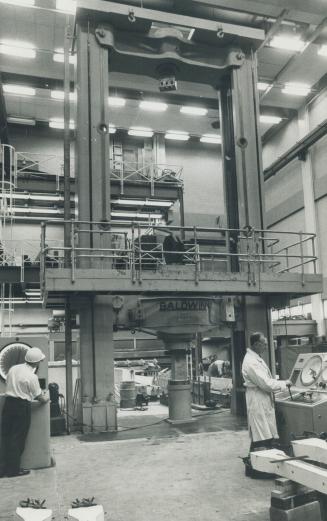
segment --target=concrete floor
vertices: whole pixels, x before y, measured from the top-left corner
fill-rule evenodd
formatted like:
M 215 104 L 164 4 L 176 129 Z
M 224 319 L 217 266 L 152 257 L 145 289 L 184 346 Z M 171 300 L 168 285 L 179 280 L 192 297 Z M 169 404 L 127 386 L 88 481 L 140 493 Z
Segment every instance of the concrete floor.
M 106 514 L 105 519 L 112 521 L 165 521 L 169 518 L 178 521 L 268 521 L 270 497 L 273 481 L 252 480 L 244 476 L 244 466 L 239 456 L 246 455 L 248 447 L 248 435 L 243 422 L 237 420 L 226 410 L 217 414 L 202 415 L 187 427 L 176 427 L 160 421 L 167 415 L 166 410 L 159 407 L 143 412 L 119 414 L 120 427 L 147 425 L 156 422 L 155 426 L 121 431 L 115 434 L 98 434 L 91 436 L 64 436 L 51 439 L 52 451 L 57 465 L 48 469 L 33 471 L 29 476 L 11 479 L 5 478 L 1 480 L 0 520 L 14 520 L 14 511 L 20 500 L 29 497 L 46 499 L 48 508 L 52 508 L 56 521 L 64 521 L 72 499 L 95 496 L 97 504 L 103 504 Z

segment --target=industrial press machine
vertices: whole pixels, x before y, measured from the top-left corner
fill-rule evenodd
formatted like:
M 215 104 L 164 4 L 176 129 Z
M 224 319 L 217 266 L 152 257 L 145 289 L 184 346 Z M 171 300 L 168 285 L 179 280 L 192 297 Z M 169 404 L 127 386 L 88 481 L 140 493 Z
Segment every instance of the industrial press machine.
M 327 353 L 304 353 L 299 355 L 294 366 L 290 376 L 293 386 L 288 390 L 277 393 L 275 397 L 278 428 L 281 442 L 286 445 L 290 443 L 290 440 L 296 437 L 312 433 L 320 434 L 327 431 Z

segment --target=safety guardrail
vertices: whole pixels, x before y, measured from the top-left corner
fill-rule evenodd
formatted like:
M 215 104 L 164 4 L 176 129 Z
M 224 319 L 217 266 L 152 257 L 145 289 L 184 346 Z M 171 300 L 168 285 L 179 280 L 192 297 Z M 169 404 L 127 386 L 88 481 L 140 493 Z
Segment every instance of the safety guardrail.
M 167 265 L 180 266 L 189 266 L 193 270 L 195 283 L 198 283 L 202 273 L 215 272 L 247 272 L 249 284 L 256 284 L 256 280 L 260 273 L 272 273 L 279 274 L 290 272 L 301 274 L 303 286 L 305 273 L 316 273 L 315 234 L 299 232 L 290 232 L 256 229 L 249 227 L 241 229 L 152 225 L 129 222 L 126 231 L 116 231 L 120 224 L 115 221 L 113 228 L 108 222 L 69 221 L 70 235 L 65 247 L 60 241 L 50 246 L 47 239 L 47 223 L 42 223 L 41 252 L 41 278 L 45 279 L 46 266 L 61 268 L 63 264 L 71 270 L 71 279 L 74 283 L 77 268 L 113 269 L 131 278 L 132 282 L 141 281 L 145 270 L 162 271 Z M 55 249 L 59 260 L 49 265 L 49 253 Z

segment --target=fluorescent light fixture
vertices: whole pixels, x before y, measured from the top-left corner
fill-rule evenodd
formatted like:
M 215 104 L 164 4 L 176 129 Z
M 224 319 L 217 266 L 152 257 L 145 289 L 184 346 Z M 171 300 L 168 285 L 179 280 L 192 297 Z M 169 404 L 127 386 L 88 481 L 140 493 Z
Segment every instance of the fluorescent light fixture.
M 282 119 L 281 117 L 270 115 L 260 115 L 260 121 L 261 123 L 272 124 L 279 124 Z
M 267 82 L 258 82 L 257 85 L 258 90 L 261 91 L 265 91 L 271 84 Z
M 10 4 L 11 5 L 27 7 L 31 7 L 35 5 L 35 0 L 0 0 L 0 3 Z
M 307 96 L 311 89 L 309 85 L 307 84 L 302 83 L 288 82 L 290 83 L 286 83 L 282 91 L 285 95 L 286 94 L 298 96 Z
M 321 45 L 318 51 L 318 55 L 324 56 L 327 57 L 327 45 L 325 44 L 323 45 Z
M 36 125 L 36 121 L 34 119 L 17 117 L 12 116 L 8 116 L 7 118 L 7 122 L 9 123 L 25 125 L 31 126 L 35 126 Z
M 172 140 L 186 141 L 189 140 L 189 135 L 187 132 L 181 131 L 168 130 L 165 135 L 165 139 Z
M 3 89 L 4 93 L 26 96 L 34 96 L 36 92 L 37 91 L 33 88 L 21 85 L 7 84 L 3 84 Z
M 144 110 L 152 111 L 157 112 L 163 112 L 167 110 L 168 106 L 166 103 L 151 101 L 141 101 L 139 105 L 140 108 Z
M 275 35 L 270 42 L 270 46 L 275 48 L 292 51 L 300 51 L 304 49 L 305 43 L 300 37 L 301 36 L 292 35 L 288 36 L 284 35 Z
M 208 110 L 205 108 L 190 106 L 184 106 L 180 108 L 180 112 L 184 114 L 191 115 L 204 116 L 207 114 Z
M 134 136 L 145 137 L 152 137 L 153 135 L 153 130 L 149 128 L 141 127 L 133 127 L 128 130 L 128 135 Z
M 62 11 L 69 14 L 75 14 L 77 5 L 77 2 L 73 0 L 56 0 L 56 9 L 60 11 Z
M 111 214 L 112 217 L 130 218 L 143 218 L 152 219 L 150 218 L 157 219 L 162 219 L 163 215 L 160 213 L 156 213 L 126 212 L 112 211 Z
M 211 144 L 221 144 L 222 140 L 221 135 L 215 134 L 205 134 L 200 138 L 200 142 Z
M 55 129 L 64 129 L 64 119 L 62 118 L 51 118 L 49 122 L 49 127 Z M 75 124 L 74 120 L 70 120 L 70 129 L 73 130 L 75 129 Z
M 0 40 L 0 53 L 9 55 L 14 57 L 31 58 L 31 59 L 35 58 L 36 54 L 35 46 L 31 43 L 18 40 L 6 40 Z
M 51 98 L 54 99 L 62 101 L 64 101 L 64 91 L 58 90 L 51 90 Z M 70 92 L 69 97 L 70 101 L 76 101 L 77 97 L 77 94 L 75 90 L 74 92 Z
M 116 128 L 114 125 L 110 125 L 109 123 L 109 130 L 108 128 L 109 134 L 115 134 L 117 129 Z
M 125 98 L 113 96 L 109 96 L 108 100 L 109 106 L 114 107 L 124 107 L 126 102 Z
M 172 201 L 150 200 L 143 200 L 123 199 L 112 200 L 112 204 L 118 204 L 122 206 L 141 206 L 152 207 L 150 206 L 157 207 L 171 207 L 173 203 Z
M 56 48 L 53 55 L 53 61 L 60 63 L 64 63 L 64 49 L 62 48 Z M 69 56 L 69 63 L 72 64 L 76 64 L 76 54 L 72 55 L 71 53 Z

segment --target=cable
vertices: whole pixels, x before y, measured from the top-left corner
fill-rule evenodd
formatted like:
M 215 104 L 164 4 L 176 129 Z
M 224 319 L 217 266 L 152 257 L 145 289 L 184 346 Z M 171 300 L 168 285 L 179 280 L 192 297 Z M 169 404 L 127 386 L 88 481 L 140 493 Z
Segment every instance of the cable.
M 124 426 L 116 425 L 120 429 L 119 432 L 123 432 L 131 430 L 136 430 L 158 425 L 164 422 L 170 418 L 166 417 L 158 421 L 148 424 L 137 426 Z M 102 430 L 100 430 L 100 426 L 96 426 L 83 423 L 76 422 L 76 418 L 68 414 L 66 410 L 63 411 L 66 416 L 74 421 L 74 426 L 86 427 L 100 433 L 105 432 Z M 206 416 L 219 414 L 225 411 L 225 409 L 220 409 L 216 411 L 211 411 L 205 412 L 201 414 L 193 415 L 192 418 L 196 418 Z

